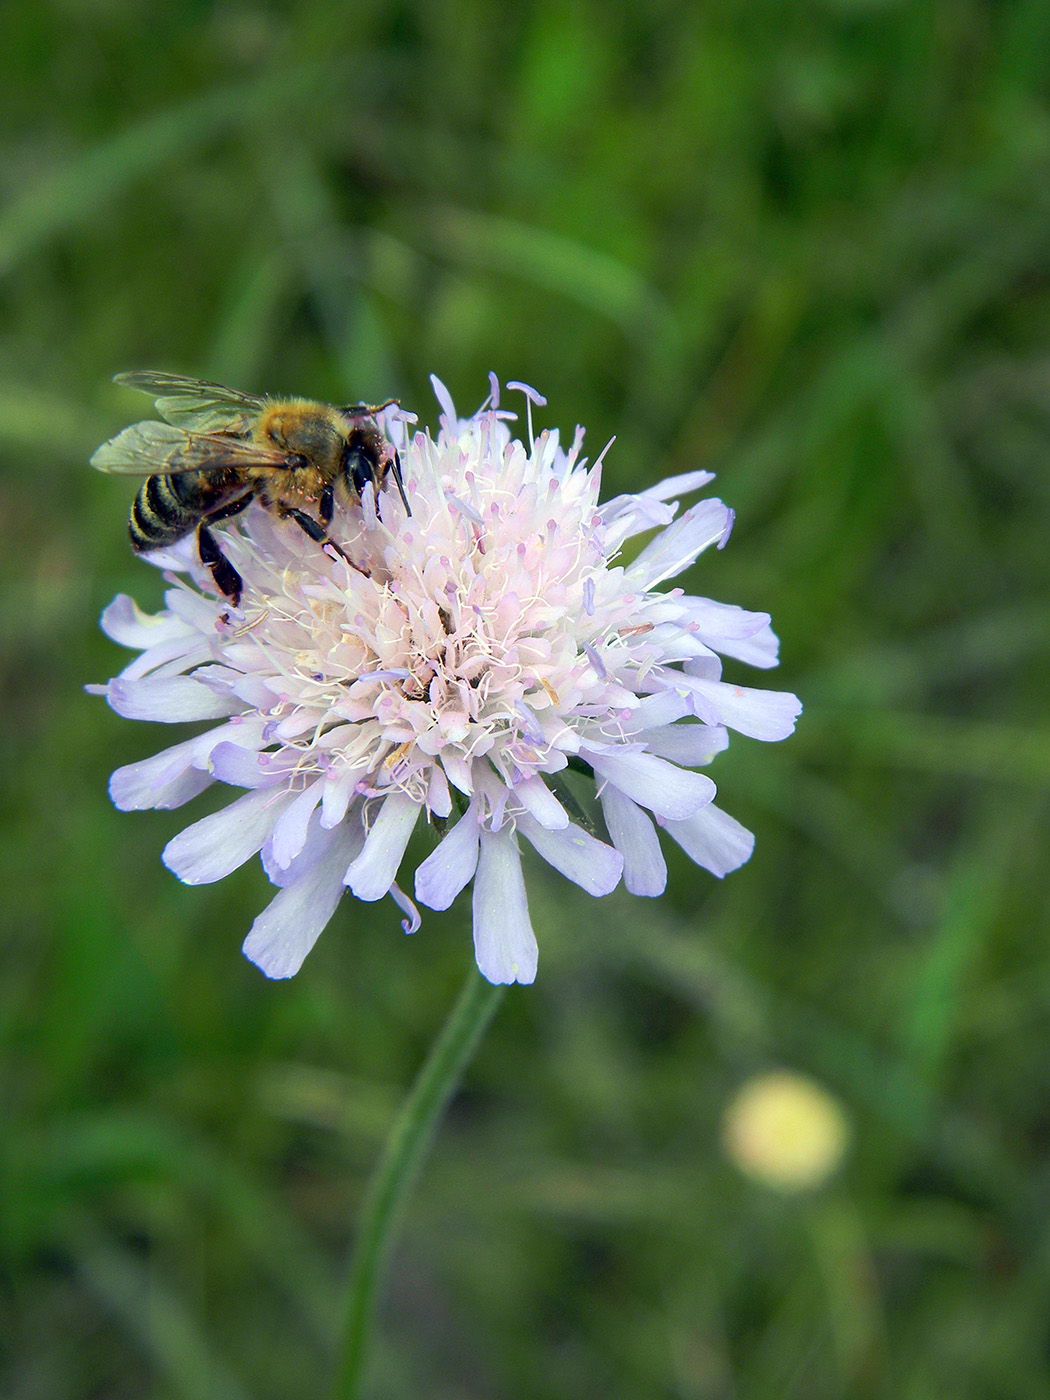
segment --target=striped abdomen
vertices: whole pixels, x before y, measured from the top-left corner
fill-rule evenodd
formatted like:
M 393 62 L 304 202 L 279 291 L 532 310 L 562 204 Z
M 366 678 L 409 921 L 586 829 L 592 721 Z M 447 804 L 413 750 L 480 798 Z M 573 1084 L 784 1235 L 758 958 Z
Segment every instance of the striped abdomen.
M 221 506 L 231 493 L 227 472 L 198 471 L 165 475 L 151 475 L 144 481 L 133 503 L 129 520 L 129 532 L 133 548 L 137 551 L 147 551 L 173 544 L 196 528 L 202 519 Z

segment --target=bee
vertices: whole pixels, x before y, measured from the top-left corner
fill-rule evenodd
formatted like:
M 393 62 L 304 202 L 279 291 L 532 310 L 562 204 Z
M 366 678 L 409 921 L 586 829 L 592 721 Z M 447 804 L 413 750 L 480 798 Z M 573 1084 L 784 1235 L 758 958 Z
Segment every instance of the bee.
M 369 482 L 377 494 L 390 474 L 409 514 L 398 454 L 373 417 L 390 404 L 338 407 L 308 400 L 257 397 L 218 384 L 160 372 L 117 374 L 115 382 L 153 394 L 162 420 L 132 424 L 96 450 L 90 464 L 101 471 L 146 476 L 131 508 L 128 529 L 136 553 L 166 547 L 195 531 L 201 562 L 209 569 L 219 592 L 238 606 L 244 580 L 222 552 L 211 527 L 242 512 L 254 500 L 279 517 L 293 520 L 311 539 L 348 557 L 327 535 L 337 506 L 358 503 Z

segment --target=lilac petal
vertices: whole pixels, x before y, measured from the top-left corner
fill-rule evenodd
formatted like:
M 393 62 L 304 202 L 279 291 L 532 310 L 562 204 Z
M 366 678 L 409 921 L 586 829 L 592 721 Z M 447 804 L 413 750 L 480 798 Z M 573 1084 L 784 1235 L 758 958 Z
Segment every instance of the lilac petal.
M 684 669 L 688 676 L 708 680 L 718 681 L 722 679 L 723 666 L 721 657 L 713 651 L 705 655 L 695 656 L 689 659 Z M 695 707 L 695 695 L 693 701 L 687 707 L 687 712 L 692 712 Z M 669 674 L 680 679 L 683 672 L 671 671 Z M 669 673 L 665 670 L 664 675 Z
M 488 811 L 483 820 L 488 829 L 494 832 L 501 830 L 509 820 L 506 810 L 512 793 L 501 780 L 491 766 L 485 763 L 476 763 L 471 766 L 476 794 L 484 800 Z
M 344 879 L 358 898 L 367 901 L 377 900 L 387 893 L 393 881 L 421 808 L 420 804 L 402 792 L 394 792 L 383 800 L 381 809 L 366 837 L 362 850 L 346 871 Z
M 324 833 L 328 846 L 294 882 L 281 889 L 264 911 L 257 917 L 243 945 L 243 953 L 270 978 L 288 978 L 296 973 L 321 932 L 330 919 L 344 891 L 343 876 L 350 850 L 346 835 L 341 829 Z
M 763 630 L 757 633 L 753 637 L 741 640 L 720 640 L 717 644 L 717 650 L 726 655 L 758 669 L 767 669 L 777 666 L 779 659 L 779 639 L 769 625 Z
M 728 746 L 728 734 L 725 727 L 683 721 L 670 725 L 652 728 L 639 736 L 646 742 L 649 751 L 675 763 L 690 767 L 706 763 Z
M 117 769 L 110 777 L 109 792 L 114 805 L 121 810 L 172 809 L 182 805 L 210 785 L 213 779 L 211 774 L 192 767 L 193 753 L 197 740 L 188 740 L 143 760 Z
M 636 736 L 652 728 L 667 725 L 691 713 L 689 703 L 681 693 L 673 689 L 666 689 L 644 696 L 633 710 L 625 727 L 630 735 Z
M 474 798 L 463 816 L 444 836 L 437 847 L 418 867 L 415 874 L 415 892 L 418 899 L 432 909 L 441 910 L 447 909 L 473 876 L 478 862 L 479 837 L 478 804 Z
M 285 867 L 278 866 L 273 857 L 272 838 L 262 847 L 260 858 L 267 876 L 272 883 L 280 888 L 284 888 L 296 882 L 305 871 L 328 850 L 332 837 L 331 833 L 319 819 L 320 813 L 315 809 L 307 828 L 307 836 L 302 848 Z M 346 856 L 344 867 L 360 853 L 364 840 L 364 833 L 359 819 L 348 821 L 339 828 L 340 839 L 345 842 Z
M 195 633 L 193 638 L 181 637 L 162 644 L 158 643 L 132 660 L 120 673 L 119 680 L 126 682 L 137 681 L 148 676 L 153 679 L 192 675 L 196 668 L 211 662 L 213 654 L 212 642 Z
M 408 895 L 393 881 L 389 891 L 390 896 L 407 917 L 402 920 L 402 929 L 407 934 L 412 934 L 418 931 L 421 924 L 421 917 L 417 907 Z
M 675 495 L 686 494 L 701 488 L 714 479 L 715 473 L 703 470 L 696 470 L 668 477 L 653 486 L 643 490 L 640 495 L 660 500 L 669 500 Z
M 697 635 L 717 652 L 760 668 L 767 669 L 777 664 L 779 643 L 771 628 L 769 614 L 752 612 L 739 607 L 700 597 L 682 598 L 683 618 Z
M 580 751 L 596 772 L 642 806 L 665 818 L 684 819 L 713 799 L 716 790 L 713 782 L 704 775 L 694 773 L 647 753 L 592 752 L 585 747 Z
M 647 644 L 660 654 L 664 664 L 691 661 L 702 661 L 706 664 L 718 659 L 716 653 L 694 632 L 682 627 L 681 622 L 661 622 L 648 634 Z
M 322 794 L 322 782 L 318 780 L 297 794 L 275 823 L 270 843 L 270 853 L 275 866 L 286 870 L 293 858 L 301 853 L 306 840 L 308 825 Z
M 223 600 L 224 606 L 220 607 L 214 598 L 206 597 L 183 587 L 172 587 L 165 592 L 165 602 L 170 613 L 187 625 L 189 629 L 206 637 L 215 636 L 217 620 L 221 612 L 228 610 L 228 600 Z
M 541 826 L 554 830 L 564 830 L 569 824 L 568 815 L 562 805 L 539 776 L 534 776 L 526 780 L 515 784 L 513 789 L 515 797 L 519 798 L 528 812 Z
M 579 826 L 570 823 L 564 830 L 549 830 L 525 813 L 517 818 L 518 828 L 545 861 L 592 896 L 601 897 L 612 891 L 619 882 L 624 863 L 623 856 L 611 847 L 591 836 Z
M 248 792 L 220 811 L 198 821 L 173 838 L 162 853 L 163 862 L 184 882 L 190 884 L 210 883 L 221 879 L 257 852 L 268 838 L 278 817 L 292 795 L 288 793 L 261 789 Z
M 695 561 L 701 552 L 722 539 L 732 513 L 718 500 L 710 498 L 690 508 L 685 514 L 666 528 L 642 551 L 624 573 L 624 584 L 627 589 L 651 589 L 665 579 L 675 576 Z
M 334 827 L 343 820 L 359 779 L 364 768 L 345 768 L 337 770 L 334 776 L 328 776 L 324 782 L 322 801 L 322 825 L 328 828 Z
M 212 753 L 221 745 L 236 745 L 251 750 L 257 749 L 262 740 L 265 717 L 254 716 L 249 718 L 235 716 L 225 723 L 139 762 L 116 769 L 110 780 L 110 794 L 116 806 L 123 810 L 177 807 L 208 786 L 217 776 L 210 766 Z
M 289 780 L 289 767 L 287 763 L 274 765 L 274 759 L 280 756 L 227 741 L 222 741 L 214 746 L 211 752 L 208 765 L 214 777 L 228 785 L 252 789 L 271 786 Z
M 736 605 L 722 603 L 711 599 L 695 596 L 690 596 L 679 599 L 685 615 L 692 626 L 706 639 L 742 640 L 752 637 L 770 625 L 770 616 L 766 613 L 750 612 Z
M 196 548 L 195 538 L 192 533 L 171 546 L 142 552 L 139 557 L 154 567 L 169 572 L 188 573 L 197 576 L 197 582 L 202 571 Z
M 430 811 L 437 817 L 444 818 L 450 814 L 452 809 L 452 802 L 447 779 L 442 769 L 436 764 L 431 767 L 428 784 L 427 805 Z
M 673 510 L 655 499 L 633 494 L 614 498 L 599 508 L 599 514 L 606 524 L 603 536 L 603 544 L 606 557 L 610 558 L 617 553 L 626 539 L 657 526 L 666 527 L 673 519 Z
M 680 678 L 701 702 L 706 702 L 705 715 L 708 707 L 714 710 L 723 723 L 743 734 L 764 741 L 778 741 L 791 734 L 802 707 L 796 696 L 790 693 L 747 688 L 687 675 Z
M 146 650 L 158 644 L 190 636 L 192 631 L 181 620 L 166 613 L 151 616 L 140 610 L 136 602 L 127 595 L 118 594 L 102 613 L 101 626 L 104 633 L 117 643 L 129 648 Z
M 243 706 L 266 712 L 283 699 L 280 682 L 277 678 L 242 674 L 224 667 L 210 666 L 202 675 L 202 680 L 221 694 L 230 693 L 242 702 Z
M 516 836 L 508 827 L 494 834 L 483 827 L 480 832 L 480 852 L 473 893 L 473 924 L 476 959 L 480 971 L 491 983 L 534 982 L 538 958 L 538 949 L 529 916 Z
M 447 427 L 449 431 L 453 430 L 458 421 L 454 404 L 447 388 L 435 375 L 431 373 L 430 378 L 435 395 L 442 410 L 442 417 L 447 420 Z
M 698 679 L 711 679 L 717 681 L 718 676 L 708 677 L 687 676 L 680 672 L 668 672 L 672 683 L 678 686 L 679 692 L 687 701 L 687 711 L 706 725 L 716 727 L 722 724 L 721 714 L 710 701 L 695 688 L 694 682 Z
M 236 697 L 211 689 L 192 677 L 179 676 L 159 679 L 122 680 L 118 678 L 111 681 L 108 688 L 108 699 L 112 708 L 123 717 L 163 722 L 179 722 L 224 717 L 241 712 L 245 706 Z
M 441 754 L 441 764 L 447 779 L 460 791 L 469 797 L 473 794 L 473 767 L 471 761 L 463 758 L 449 749 Z
M 659 838 L 652 821 L 639 807 L 614 786 L 607 785 L 600 797 L 604 817 L 613 843 L 624 859 L 624 883 L 629 892 L 637 896 L 656 897 L 663 893 L 667 882 L 667 867 L 660 848 Z
M 729 872 L 736 869 L 748 860 L 754 847 L 754 836 L 736 820 L 717 807 L 711 804 L 684 821 L 668 821 L 665 825 L 668 833 L 696 863 L 720 878 Z

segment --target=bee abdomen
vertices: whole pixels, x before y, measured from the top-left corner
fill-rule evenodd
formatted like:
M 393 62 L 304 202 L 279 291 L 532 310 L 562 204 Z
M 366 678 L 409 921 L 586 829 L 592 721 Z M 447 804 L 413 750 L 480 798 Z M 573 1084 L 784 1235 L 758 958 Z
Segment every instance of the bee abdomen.
M 190 532 L 199 522 L 203 514 L 202 504 L 179 498 L 188 494 L 183 480 L 162 475 L 152 475 L 144 481 L 134 501 L 129 518 L 129 532 L 133 548 L 137 551 L 146 551 L 172 544 Z M 175 481 L 183 489 L 176 494 Z

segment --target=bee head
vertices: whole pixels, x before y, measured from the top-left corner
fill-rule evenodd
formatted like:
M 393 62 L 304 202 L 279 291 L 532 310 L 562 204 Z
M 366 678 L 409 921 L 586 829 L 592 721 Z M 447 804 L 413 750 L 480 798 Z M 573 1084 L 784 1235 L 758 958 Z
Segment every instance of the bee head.
M 346 480 L 359 500 L 366 486 L 371 483 L 376 496 L 389 470 L 393 470 L 394 478 L 408 514 L 412 515 L 403 487 L 398 453 L 382 438 L 377 427 L 373 424 L 356 428 L 347 437 L 341 465 Z
M 342 455 L 341 469 L 346 481 L 351 487 L 355 496 L 360 498 L 367 484 L 371 482 L 377 493 L 381 482 L 379 454 L 374 443 L 362 433 L 355 431 L 348 436 Z

